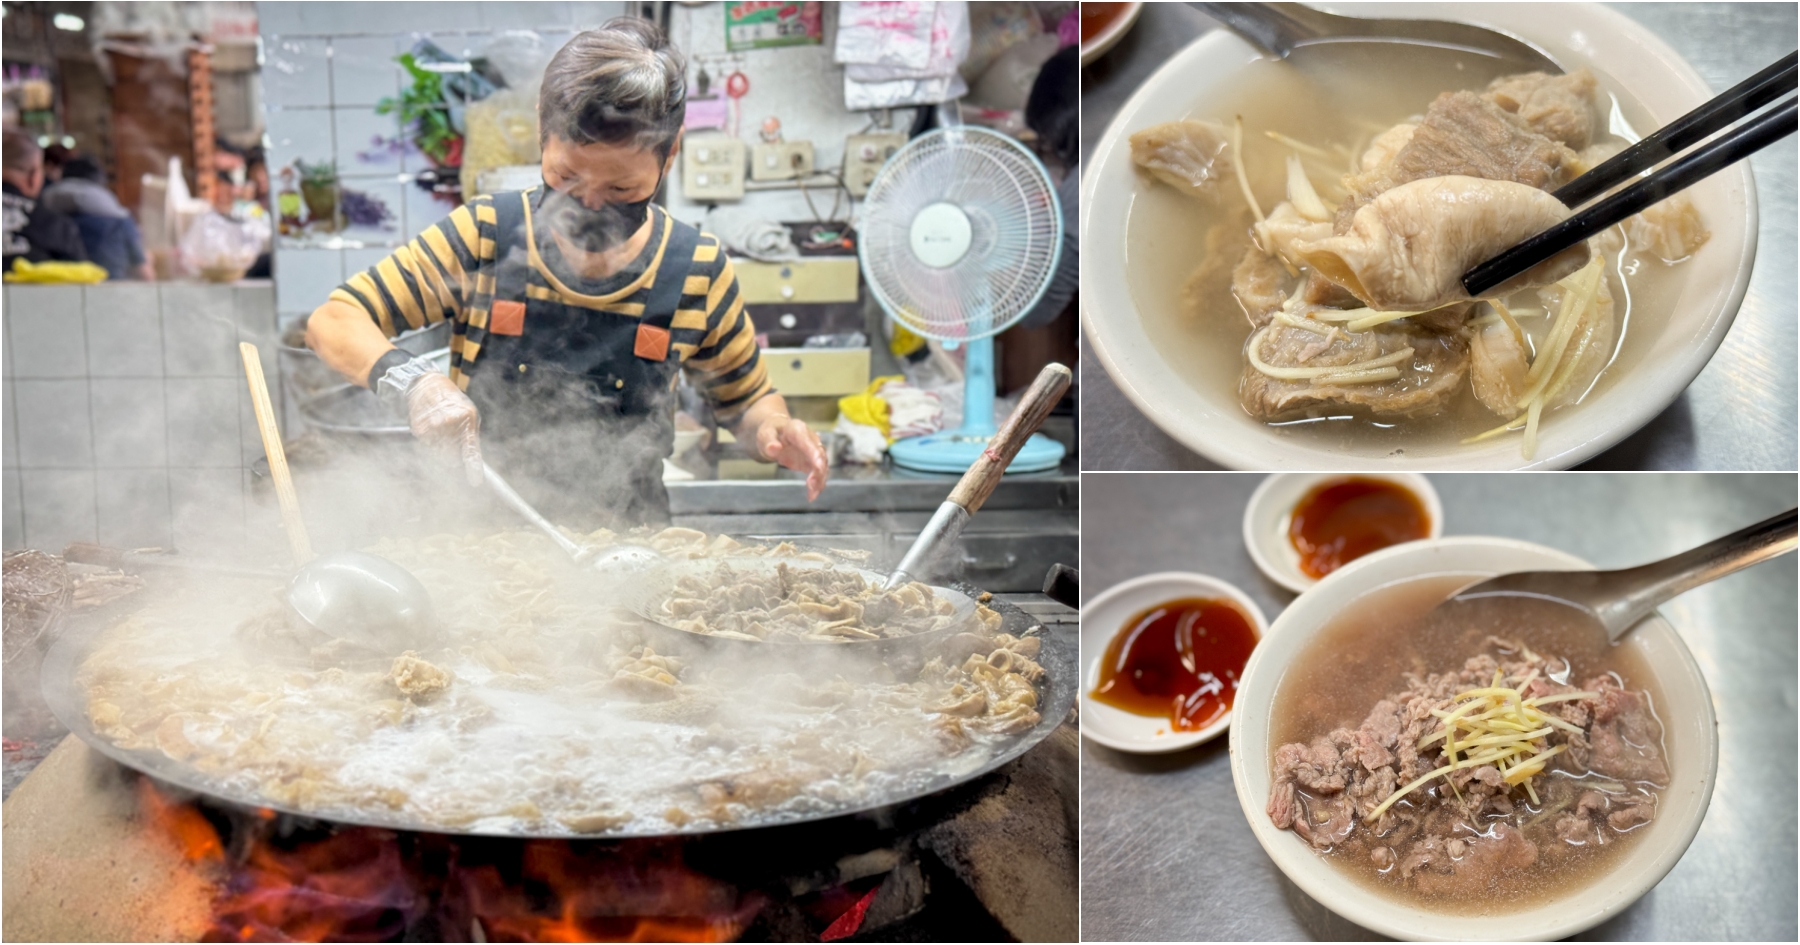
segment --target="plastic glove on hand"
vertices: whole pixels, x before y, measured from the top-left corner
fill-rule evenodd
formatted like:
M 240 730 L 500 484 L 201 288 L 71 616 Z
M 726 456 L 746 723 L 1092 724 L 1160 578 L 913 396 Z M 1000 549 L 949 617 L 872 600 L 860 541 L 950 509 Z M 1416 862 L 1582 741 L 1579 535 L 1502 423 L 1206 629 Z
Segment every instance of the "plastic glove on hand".
M 483 465 L 479 442 L 480 416 L 475 404 L 447 376 L 433 373 L 418 377 L 407 389 L 406 399 L 410 429 L 415 437 L 442 450 L 459 455 L 470 486 L 480 486 L 484 480 Z

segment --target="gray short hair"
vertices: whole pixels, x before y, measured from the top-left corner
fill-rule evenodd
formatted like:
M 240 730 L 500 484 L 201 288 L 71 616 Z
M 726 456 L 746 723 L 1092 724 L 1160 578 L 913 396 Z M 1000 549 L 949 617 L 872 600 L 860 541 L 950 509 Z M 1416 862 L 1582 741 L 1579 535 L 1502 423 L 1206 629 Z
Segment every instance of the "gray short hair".
M 539 102 L 540 134 L 545 141 L 551 135 L 576 144 L 628 144 L 654 149 L 660 158 L 669 155 L 685 117 L 685 58 L 652 21 L 620 16 L 597 29 L 579 33 L 556 53 L 545 70 Z
M 7 129 L 4 134 L 3 144 L 0 144 L 0 165 L 7 170 L 28 173 L 41 165 L 43 150 L 30 135 L 19 129 Z

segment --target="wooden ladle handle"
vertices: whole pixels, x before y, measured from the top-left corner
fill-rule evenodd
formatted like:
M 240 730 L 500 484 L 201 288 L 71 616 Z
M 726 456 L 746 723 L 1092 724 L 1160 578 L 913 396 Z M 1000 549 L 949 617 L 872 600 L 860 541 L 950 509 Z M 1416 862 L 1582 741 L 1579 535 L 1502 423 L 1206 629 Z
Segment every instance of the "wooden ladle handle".
M 978 510 L 1004 476 L 1006 468 L 1032 434 L 1037 430 L 1072 382 L 1072 371 L 1066 366 L 1055 362 L 1046 365 L 1022 397 L 981 456 L 977 458 L 947 498 L 972 514 Z
M 258 350 L 254 344 L 243 342 L 240 347 L 256 418 L 275 486 L 284 524 L 296 568 L 306 565 L 313 557 L 307 532 L 298 508 L 298 501 L 280 437 L 267 386 L 262 370 Z

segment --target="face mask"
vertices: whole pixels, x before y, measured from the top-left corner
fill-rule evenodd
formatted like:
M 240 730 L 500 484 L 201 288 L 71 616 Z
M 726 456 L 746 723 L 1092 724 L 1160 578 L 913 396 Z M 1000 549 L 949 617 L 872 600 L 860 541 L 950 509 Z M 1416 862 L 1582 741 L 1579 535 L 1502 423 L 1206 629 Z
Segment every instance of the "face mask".
M 550 228 L 586 253 L 600 253 L 614 248 L 626 241 L 642 226 L 647 218 L 649 205 L 662 180 L 661 175 L 651 196 L 635 202 L 625 203 L 609 202 L 597 210 L 589 210 L 578 198 L 545 185 L 545 193 L 540 210 Z

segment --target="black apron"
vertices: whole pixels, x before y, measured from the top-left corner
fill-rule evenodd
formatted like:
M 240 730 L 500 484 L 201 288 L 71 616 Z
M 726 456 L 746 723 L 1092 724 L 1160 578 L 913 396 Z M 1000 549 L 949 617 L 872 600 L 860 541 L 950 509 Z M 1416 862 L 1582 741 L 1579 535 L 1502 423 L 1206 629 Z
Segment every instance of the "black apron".
M 486 460 L 551 522 L 584 531 L 669 524 L 669 499 L 662 481 L 663 459 L 672 454 L 679 354 L 668 344 L 669 332 L 692 262 L 699 231 L 674 219 L 642 316 L 637 318 L 530 297 L 523 196 L 518 191 L 493 195 L 497 221 L 494 304 L 490 309 L 489 328 L 467 391 L 480 412 L 483 449 Z M 506 308 L 523 304 L 523 322 L 507 333 L 519 310 Z M 534 216 L 543 189 L 532 190 Z

